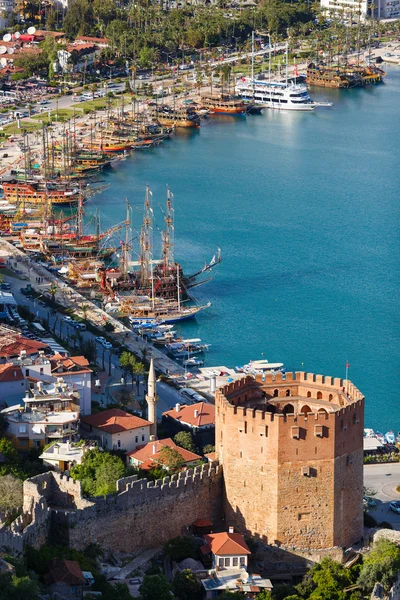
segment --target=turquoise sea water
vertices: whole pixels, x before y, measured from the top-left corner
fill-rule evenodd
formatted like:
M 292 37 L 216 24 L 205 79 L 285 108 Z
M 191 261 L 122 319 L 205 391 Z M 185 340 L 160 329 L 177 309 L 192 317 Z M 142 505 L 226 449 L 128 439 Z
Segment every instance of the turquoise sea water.
M 198 290 L 199 300 L 210 300 L 213 306 L 183 328 L 186 336 L 198 336 L 211 345 L 207 364 L 233 366 L 261 358 L 284 362 L 287 368 L 344 377 L 346 360 L 350 362 L 349 377 L 366 396 L 366 425 L 381 430 L 400 430 L 400 416 L 397 377 L 399 373 L 399 227 L 400 69 L 391 67 L 384 85 L 350 91 L 314 90 L 313 98 L 333 100 L 335 106 L 307 114 L 266 111 L 263 115 L 244 118 L 218 117 L 204 123 L 199 131 L 185 131 L 151 152 L 137 152 L 104 177 L 111 187 L 92 200 L 89 213 L 95 204 L 102 210 L 104 227 L 124 219 L 125 198 L 141 207 L 146 183 L 153 192 L 154 210 L 163 226 L 158 203 L 164 203 L 167 182 L 174 193 L 176 258 L 188 273 L 198 269 L 221 246 L 223 259 L 212 281 Z M 137 228 L 142 217 L 136 210 Z

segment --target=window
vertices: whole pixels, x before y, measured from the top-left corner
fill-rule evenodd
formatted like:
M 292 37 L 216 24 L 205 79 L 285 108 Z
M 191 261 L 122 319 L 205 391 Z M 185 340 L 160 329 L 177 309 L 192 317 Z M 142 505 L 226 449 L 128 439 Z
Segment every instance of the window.
M 42 366 L 40 369 L 40 373 L 43 374 L 44 370 Z
M 225 558 L 225 567 L 229 567 L 230 565 L 230 558 Z
M 233 561 L 232 563 L 234 567 L 237 566 L 238 566 L 238 557 L 233 557 Z
M 39 448 L 41 447 L 41 443 L 40 440 L 34 440 L 33 443 L 34 447 Z
M 27 445 L 27 440 L 25 439 L 20 439 L 19 441 L 19 445 L 22 447 L 26 447 Z
M 26 369 L 26 377 L 29 376 L 29 369 Z
M 18 433 L 25 433 L 27 432 L 27 428 L 26 425 L 19 425 L 18 428 Z
M 240 559 L 240 566 L 245 566 L 246 562 L 246 558 L 245 556 L 241 556 Z
M 118 448 L 121 448 L 121 442 L 122 441 L 118 440 Z
M 146 436 L 142 435 L 142 441 L 145 441 L 145 437 Z
M 135 443 L 138 443 L 138 436 L 135 436 Z
M 218 565 L 219 567 L 223 567 L 224 565 L 224 560 L 223 558 L 219 558 Z

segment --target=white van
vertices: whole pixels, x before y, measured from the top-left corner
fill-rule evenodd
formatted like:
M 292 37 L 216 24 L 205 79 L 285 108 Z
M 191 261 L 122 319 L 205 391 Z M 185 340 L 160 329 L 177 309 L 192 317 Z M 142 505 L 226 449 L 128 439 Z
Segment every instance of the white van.
M 76 323 L 75 326 L 75 328 L 82 331 L 86 331 L 87 329 L 87 328 L 86 324 L 82 323 Z

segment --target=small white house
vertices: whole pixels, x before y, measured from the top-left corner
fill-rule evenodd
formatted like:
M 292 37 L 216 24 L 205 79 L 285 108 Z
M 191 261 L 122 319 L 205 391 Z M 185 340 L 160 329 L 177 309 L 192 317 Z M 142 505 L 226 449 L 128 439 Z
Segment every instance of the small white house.
M 233 533 L 230 527 L 230 532 L 226 532 L 204 535 L 206 545 L 201 548 L 203 554 L 211 553 L 212 557 L 212 568 L 217 570 L 236 569 L 247 569 L 248 561 L 248 557 L 251 553 L 242 535 L 238 533 Z
M 108 410 L 85 416 L 81 418 L 81 433 L 83 437 L 98 440 L 101 446 L 109 450 L 123 450 L 130 452 L 150 441 L 150 422 L 119 409 L 110 409 Z

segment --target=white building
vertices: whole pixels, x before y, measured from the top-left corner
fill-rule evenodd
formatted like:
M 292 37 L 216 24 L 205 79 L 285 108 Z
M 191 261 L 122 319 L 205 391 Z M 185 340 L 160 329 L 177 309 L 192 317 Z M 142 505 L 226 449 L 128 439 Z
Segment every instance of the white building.
M 321 0 L 321 8 L 326 17 L 335 17 L 345 21 L 358 21 L 358 16 L 363 21 L 369 14 L 369 8 L 371 4 L 377 5 L 380 0 L 374 3 L 373 0 Z
M 18 449 L 26 451 L 32 448 L 40 448 L 52 441 L 72 441 L 77 439 L 79 427 L 79 396 L 73 392 L 72 388 L 61 379 L 55 384 L 46 385 L 38 381 L 36 390 L 27 390 L 26 395 L 23 399 L 24 406 L 13 406 L 2 411 L 7 420 L 8 424 L 6 435 L 11 438 L 13 445 Z
M 81 431 L 82 437 L 98 440 L 99 444 L 109 450 L 124 450 L 128 452 L 135 450 L 137 447 L 148 443 L 150 439 L 150 428 L 152 424 L 148 421 L 119 409 L 109 409 L 92 415 L 84 416 L 81 420 Z
M 92 443 L 88 443 L 84 445 L 79 444 L 79 445 L 71 443 L 69 442 L 56 442 L 46 449 L 39 457 L 45 465 L 49 466 L 56 470 L 61 472 L 70 471 L 72 465 L 81 464 L 84 454 L 89 450 L 97 447 L 97 445 Z

